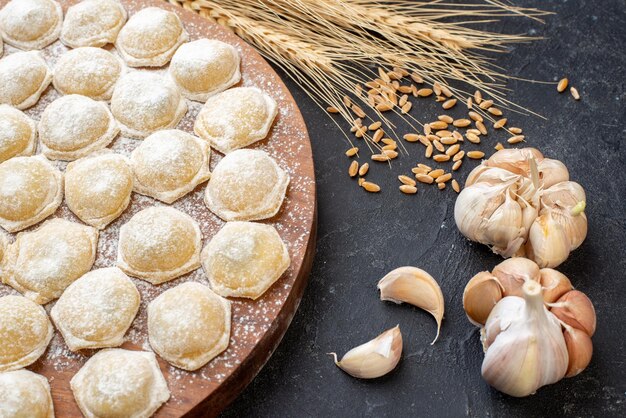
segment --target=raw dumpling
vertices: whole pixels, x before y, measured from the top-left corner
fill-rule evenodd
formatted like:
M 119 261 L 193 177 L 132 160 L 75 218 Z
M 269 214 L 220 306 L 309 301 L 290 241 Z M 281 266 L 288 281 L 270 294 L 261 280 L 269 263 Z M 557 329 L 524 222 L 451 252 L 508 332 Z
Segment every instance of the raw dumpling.
M 283 274 L 290 264 L 290 258 L 287 249 L 275 228 L 270 225 L 248 222 L 229 222 L 213 237 L 201 254 L 202 264 L 213 290 L 221 296 L 244 297 L 256 299 L 260 296 Z
M 277 113 L 277 105 L 273 98 L 256 88 L 248 87 L 240 87 L 227 90 L 209 98 L 198 115 L 194 127 L 195 134 L 208 141 L 211 146 L 221 152 L 226 154 L 234 150 L 245 147 L 266 137 Z
M 8 105 L 0 105 L 0 163 L 16 156 L 32 155 L 35 149 L 37 132 L 35 122 L 22 112 Z
M 75 351 L 88 348 L 114 347 L 122 344 L 124 335 L 130 326 L 138 311 L 140 302 L 140 295 L 132 281 L 117 267 L 112 267 L 90 271 L 74 282 L 66 289 L 52 309 L 50 313 L 52 320 L 61 333 L 70 350 Z
M 35 105 L 44 91 L 49 85 L 52 79 L 52 72 L 39 52 L 35 51 L 29 52 L 17 52 L 0 59 L 0 104 L 8 104 L 21 110 L 26 109 Z
M 42 155 L 31 157 L 15 157 L 0 164 L 0 226 L 10 232 L 15 232 L 37 223 L 52 214 L 62 202 L 63 192 L 63 174 L 49 163 Z
M 226 43 L 217 40 L 201 39 L 180 46 L 172 58 L 169 69 L 170 74 L 185 96 L 190 99 L 205 102 L 207 98 L 228 88 L 239 82 L 241 77 L 240 70 L 240 55 L 234 47 Z
M 0 417 L 11 418 L 54 418 L 54 409 L 48 381 L 44 376 L 23 369 L 2 373 L 0 373 Z
M 0 342 L 0 372 L 20 369 L 34 363 L 45 351 L 53 335 L 53 328 L 44 309 L 30 300 L 21 296 L 9 295 L 0 298 Z M 0 411 L 3 406 L 0 402 Z
M 134 138 L 143 139 L 151 133 L 160 130 L 172 128 L 180 121 L 187 111 L 187 105 L 179 90 L 172 81 L 153 73 L 143 72 L 134 72 L 121 77 L 116 86 L 111 101 L 111 110 L 120 124 L 124 135 Z
M 283 202 L 290 179 L 288 174 L 278 166 L 276 162 L 265 151 L 244 149 L 235 151 L 227 155 L 219 162 L 212 175 L 205 193 L 205 202 L 210 210 L 224 220 L 229 221 L 246 221 L 270 218 L 276 214 Z
M 200 266 L 200 255 L 202 235 L 198 225 L 189 215 L 169 207 L 150 207 L 139 212 L 120 228 L 118 250 L 117 265 L 129 275 L 143 279 L 153 284 L 158 284 L 171 280 L 195 269 Z
M 127 64 L 132 67 L 160 67 L 166 65 L 170 60 L 178 47 L 190 39 L 179 18 L 175 13 L 155 7 L 148 7 L 131 16 L 120 32 L 115 45 Z
M 71 380 L 70 384 L 77 403 L 83 414 L 88 418 L 147 418 L 153 415 L 163 403 L 169 399 L 170 393 L 154 354 L 150 352 L 125 350 L 121 349 L 107 349 L 100 351 L 90 358 Z
M 9 246 L 2 262 L 3 282 L 22 293 L 28 298 L 39 304 L 44 304 L 59 297 L 69 285 L 91 269 L 95 260 L 98 237 L 98 231 L 93 228 L 59 218 L 55 218 L 46 222 L 35 230 L 18 234 L 14 243 Z
M 66 169 L 65 176 L 65 197 L 68 208 L 79 218 L 84 222 L 99 229 L 103 229 L 111 222 L 119 217 L 129 204 L 133 187 L 133 175 L 127 158 L 108 150 L 102 150 L 69 164 Z
M 59 58 L 54 68 L 53 85 L 62 95 L 79 94 L 95 100 L 110 100 L 112 95 L 115 84 L 121 75 L 124 69 L 122 61 L 110 52 L 103 49 L 91 47 L 85 47 L 68 51 Z
M 150 303 L 148 307 L 148 330 L 150 344 L 154 351 L 174 366 L 191 371 L 198 369 L 210 361 L 228 347 L 230 337 L 231 315 L 230 302 L 214 293 L 206 286 L 193 282 L 186 282 L 164 292 Z
M 56 1 L 48 0 L 11 0 L 0 12 L 0 33 L 6 42 L 11 45 L 24 50 L 30 50 L 41 49 L 52 43 L 58 38 L 61 31 L 63 17 L 62 8 Z
M 119 132 L 119 127 L 108 108 L 105 104 L 80 95 L 63 96 L 49 104 L 42 114 L 39 124 L 39 135 L 42 145 L 42 153 L 50 159 L 71 161 L 87 155 L 96 150 L 104 148 L 112 142 Z
M 109 43 L 114 43 L 117 38 L 119 32 L 126 21 L 127 17 L 127 12 L 118 0 L 84 0 L 70 7 L 67 11 L 60 38 L 63 43 L 68 46 L 74 48 L 91 46 L 92 47 L 101 47 Z
M 165 130 L 153 133 L 142 142 L 132 153 L 130 158 L 135 180 L 134 185 L 135 192 L 155 198 L 167 203 L 171 203 L 191 191 L 199 184 L 209 179 L 210 175 L 209 167 L 210 149 L 207 143 L 185 132 L 177 130 Z

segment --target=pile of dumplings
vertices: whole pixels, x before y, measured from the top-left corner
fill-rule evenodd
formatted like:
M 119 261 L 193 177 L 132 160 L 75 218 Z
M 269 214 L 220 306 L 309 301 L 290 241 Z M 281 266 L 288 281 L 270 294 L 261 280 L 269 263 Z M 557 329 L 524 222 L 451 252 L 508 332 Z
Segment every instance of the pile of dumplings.
M 274 217 L 281 207 L 291 178 L 266 151 L 243 148 L 267 137 L 278 111 L 273 97 L 256 87 L 233 87 L 241 80 L 239 51 L 231 45 L 214 39 L 191 40 L 177 14 L 157 7 L 145 8 L 129 17 L 119 0 L 83 0 L 68 8 L 64 17 L 62 6 L 55 0 L 10 0 L 0 11 L 0 280 L 21 294 L 0 297 L 0 416 L 54 417 L 54 409 L 47 378 L 24 369 L 44 354 L 56 328 L 70 350 L 99 349 L 70 380 L 75 400 L 85 416 L 150 417 L 171 395 L 154 353 L 176 367 L 192 371 L 204 366 L 229 346 L 232 308 L 227 297 L 259 298 L 291 265 L 288 249 L 273 225 L 252 222 Z M 141 296 L 130 276 L 158 286 L 202 267 L 211 287 L 190 281 L 165 291 L 148 304 L 148 338 L 154 352 L 125 350 L 119 348 L 139 309 Z M 132 192 L 153 198 L 153 205 L 138 212 L 120 227 L 116 265 L 93 270 L 100 234 L 130 206 Z M 227 223 L 204 244 L 197 220 L 169 205 L 208 181 L 203 200 L 209 210 Z M 204 103 L 195 120 L 194 135 L 175 128 L 188 111 L 188 100 Z M 60 96 L 46 106 L 37 122 L 28 113 L 51 84 Z M 107 148 L 121 136 L 136 139 L 137 147 L 127 156 Z M 51 68 L 41 50 L 59 40 L 67 49 Z M 51 217 L 63 202 L 81 222 Z M 212 148 L 225 155 L 211 173 L 209 164 Z M 53 301 L 49 316 L 43 306 Z

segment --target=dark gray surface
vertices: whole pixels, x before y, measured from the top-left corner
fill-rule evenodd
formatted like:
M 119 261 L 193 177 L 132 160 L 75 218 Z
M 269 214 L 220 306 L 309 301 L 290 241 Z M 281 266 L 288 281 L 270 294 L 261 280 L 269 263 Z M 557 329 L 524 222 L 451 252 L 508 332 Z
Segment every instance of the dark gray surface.
M 369 176 L 384 188 L 378 196 L 364 193 L 347 175 L 348 159 L 342 154 L 348 147 L 341 134 L 294 84 L 288 82 L 309 127 L 315 157 L 319 205 L 319 226 L 316 258 L 308 287 L 294 321 L 273 357 L 255 380 L 225 413 L 226 417 L 257 416 L 574 416 L 585 417 L 626 416 L 626 323 L 626 163 L 626 1 L 533 1 L 516 2 L 558 13 L 547 17 L 545 26 L 526 19 L 511 19 L 490 28 L 515 33 L 533 33 L 548 38 L 531 44 L 515 46 L 508 55 L 498 56 L 498 63 L 515 76 L 553 82 L 566 74 L 581 93 L 582 101 L 576 102 L 567 94 L 557 95 L 554 85 L 513 82 L 511 99 L 549 118 L 545 121 L 536 117 L 508 114 L 511 125 L 523 127 L 530 146 L 536 146 L 547 156 L 560 159 L 569 167 L 572 179 L 581 183 L 587 190 L 589 233 L 585 242 L 559 269 L 595 303 L 598 321 L 592 364 L 580 376 L 540 389 L 536 395 L 523 399 L 510 398 L 491 389 L 480 377 L 482 354 L 477 329 L 467 321 L 462 308 L 462 288 L 474 273 L 494 267 L 501 259 L 483 246 L 467 242 L 456 229 L 453 217 L 455 193 L 422 186 L 416 196 L 401 196 L 395 176 L 407 172 L 412 163 L 423 160 L 421 144 L 409 144 L 410 157 L 401 158 L 390 170 L 378 165 Z M 447 308 L 440 339 L 434 346 L 429 345 L 435 333 L 435 322 L 427 313 L 408 306 L 379 302 L 375 283 L 388 271 L 402 265 L 416 265 L 430 272 L 441 284 Z M 340 354 L 399 323 L 404 337 L 404 355 L 396 371 L 376 381 L 358 381 L 341 372 L 325 353 L 335 350 Z M 434 103 L 421 101 L 412 112 L 426 122 L 438 114 Z M 491 146 L 507 137 L 490 134 L 483 147 Z M 461 172 L 463 180 L 474 164 L 465 164 Z

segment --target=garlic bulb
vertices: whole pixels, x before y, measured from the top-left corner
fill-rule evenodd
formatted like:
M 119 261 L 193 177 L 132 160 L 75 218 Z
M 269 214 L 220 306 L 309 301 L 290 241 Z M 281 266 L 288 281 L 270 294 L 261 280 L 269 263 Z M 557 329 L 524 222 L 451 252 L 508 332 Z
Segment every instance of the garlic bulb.
M 535 148 L 500 150 L 473 170 L 468 177 L 465 187 L 458 196 L 455 206 L 455 221 L 461 233 L 470 239 L 490 246 L 492 250 L 506 258 L 525 255 L 536 262 L 540 267 L 556 267 L 568 257 L 569 253 L 580 246 L 587 234 L 587 221 L 584 211 L 586 199 L 584 191 L 580 185 L 570 181 L 567 168 L 559 161 L 546 158 Z
M 479 272 L 468 282 L 463 295 L 463 305 L 470 322 L 481 327 L 481 339 L 485 353 L 482 369 L 483 376 L 494 388 L 513 396 L 526 396 L 533 393 L 542 386 L 553 383 L 564 377 L 575 376 L 587 367 L 591 359 L 593 348 L 591 339 L 596 327 L 596 317 L 593 305 L 586 295 L 574 289 L 566 276 L 550 268 L 541 269 L 531 260 L 517 257 L 503 261 L 490 272 Z
M 338 362 L 336 353 L 328 353 L 334 357 L 335 364 L 347 373 L 354 377 L 368 379 L 380 377 L 388 373 L 394 369 L 400 360 L 402 351 L 402 337 L 400 332 L 399 325 L 386 331 L 374 339 L 350 350 Z

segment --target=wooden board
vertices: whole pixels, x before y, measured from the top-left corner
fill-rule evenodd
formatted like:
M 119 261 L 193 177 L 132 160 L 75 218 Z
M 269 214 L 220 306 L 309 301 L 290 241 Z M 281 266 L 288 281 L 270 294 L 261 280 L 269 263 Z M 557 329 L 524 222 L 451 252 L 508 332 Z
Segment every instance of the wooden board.
M 242 85 L 259 87 L 278 100 L 279 113 L 268 138 L 252 146 L 268 151 L 290 175 L 291 180 L 286 199 L 278 215 L 264 222 L 275 225 L 283 239 L 287 243 L 292 261 L 289 269 L 270 290 L 257 301 L 232 299 L 232 330 L 230 344 L 227 350 L 207 365 L 195 372 L 182 371 L 158 359 L 172 395 L 170 399 L 157 413 L 157 417 L 198 416 L 215 416 L 235 398 L 260 370 L 276 348 L 290 323 L 301 299 L 310 269 L 314 252 L 316 221 L 315 183 L 310 142 L 303 119 L 291 95 L 276 73 L 255 50 L 229 31 L 191 12 L 158 0 L 122 0 L 130 15 L 147 6 L 156 6 L 178 13 L 192 40 L 205 37 L 222 40 L 236 46 L 242 55 Z M 69 351 L 60 335 L 57 331 L 48 349 L 41 359 L 27 368 L 49 378 L 57 417 L 81 416 L 70 389 L 69 381 L 94 351 L 75 354 Z M 147 339 L 146 318 L 146 305 L 166 289 L 190 280 L 207 283 L 202 268 L 161 286 L 155 286 L 133 278 L 142 296 L 140 311 L 127 335 L 123 348 L 150 350 Z M 129 208 L 100 235 L 97 258 L 94 269 L 114 265 L 119 227 L 140 210 L 149 206 L 162 204 L 152 199 L 134 193 Z M 171 205 L 189 214 L 200 223 L 205 243 L 216 233 L 224 222 L 208 211 L 202 200 L 206 184 L 202 184 L 187 196 Z M 51 86 L 37 105 L 25 112 L 37 120 L 47 104 L 60 96 Z M 67 49 L 58 40 L 42 52 L 51 67 Z M 201 104 L 189 101 L 189 111 L 177 128 L 192 132 L 193 122 Z M 140 142 L 136 140 L 120 137 L 110 147 L 117 152 L 128 155 Z M 79 222 L 63 203 L 54 216 Z M 17 292 L 7 286 L 0 284 L 0 296 Z M 222 156 L 214 151 L 210 162 L 213 169 Z M 75 0 L 60 1 L 65 11 Z M 17 50 L 5 44 L 5 56 Z M 58 161 L 57 166 L 63 170 L 66 164 Z M 48 312 L 55 302 L 51 302 L 45 307 Z M 9 0 L 0 0 L 1 7 Z

